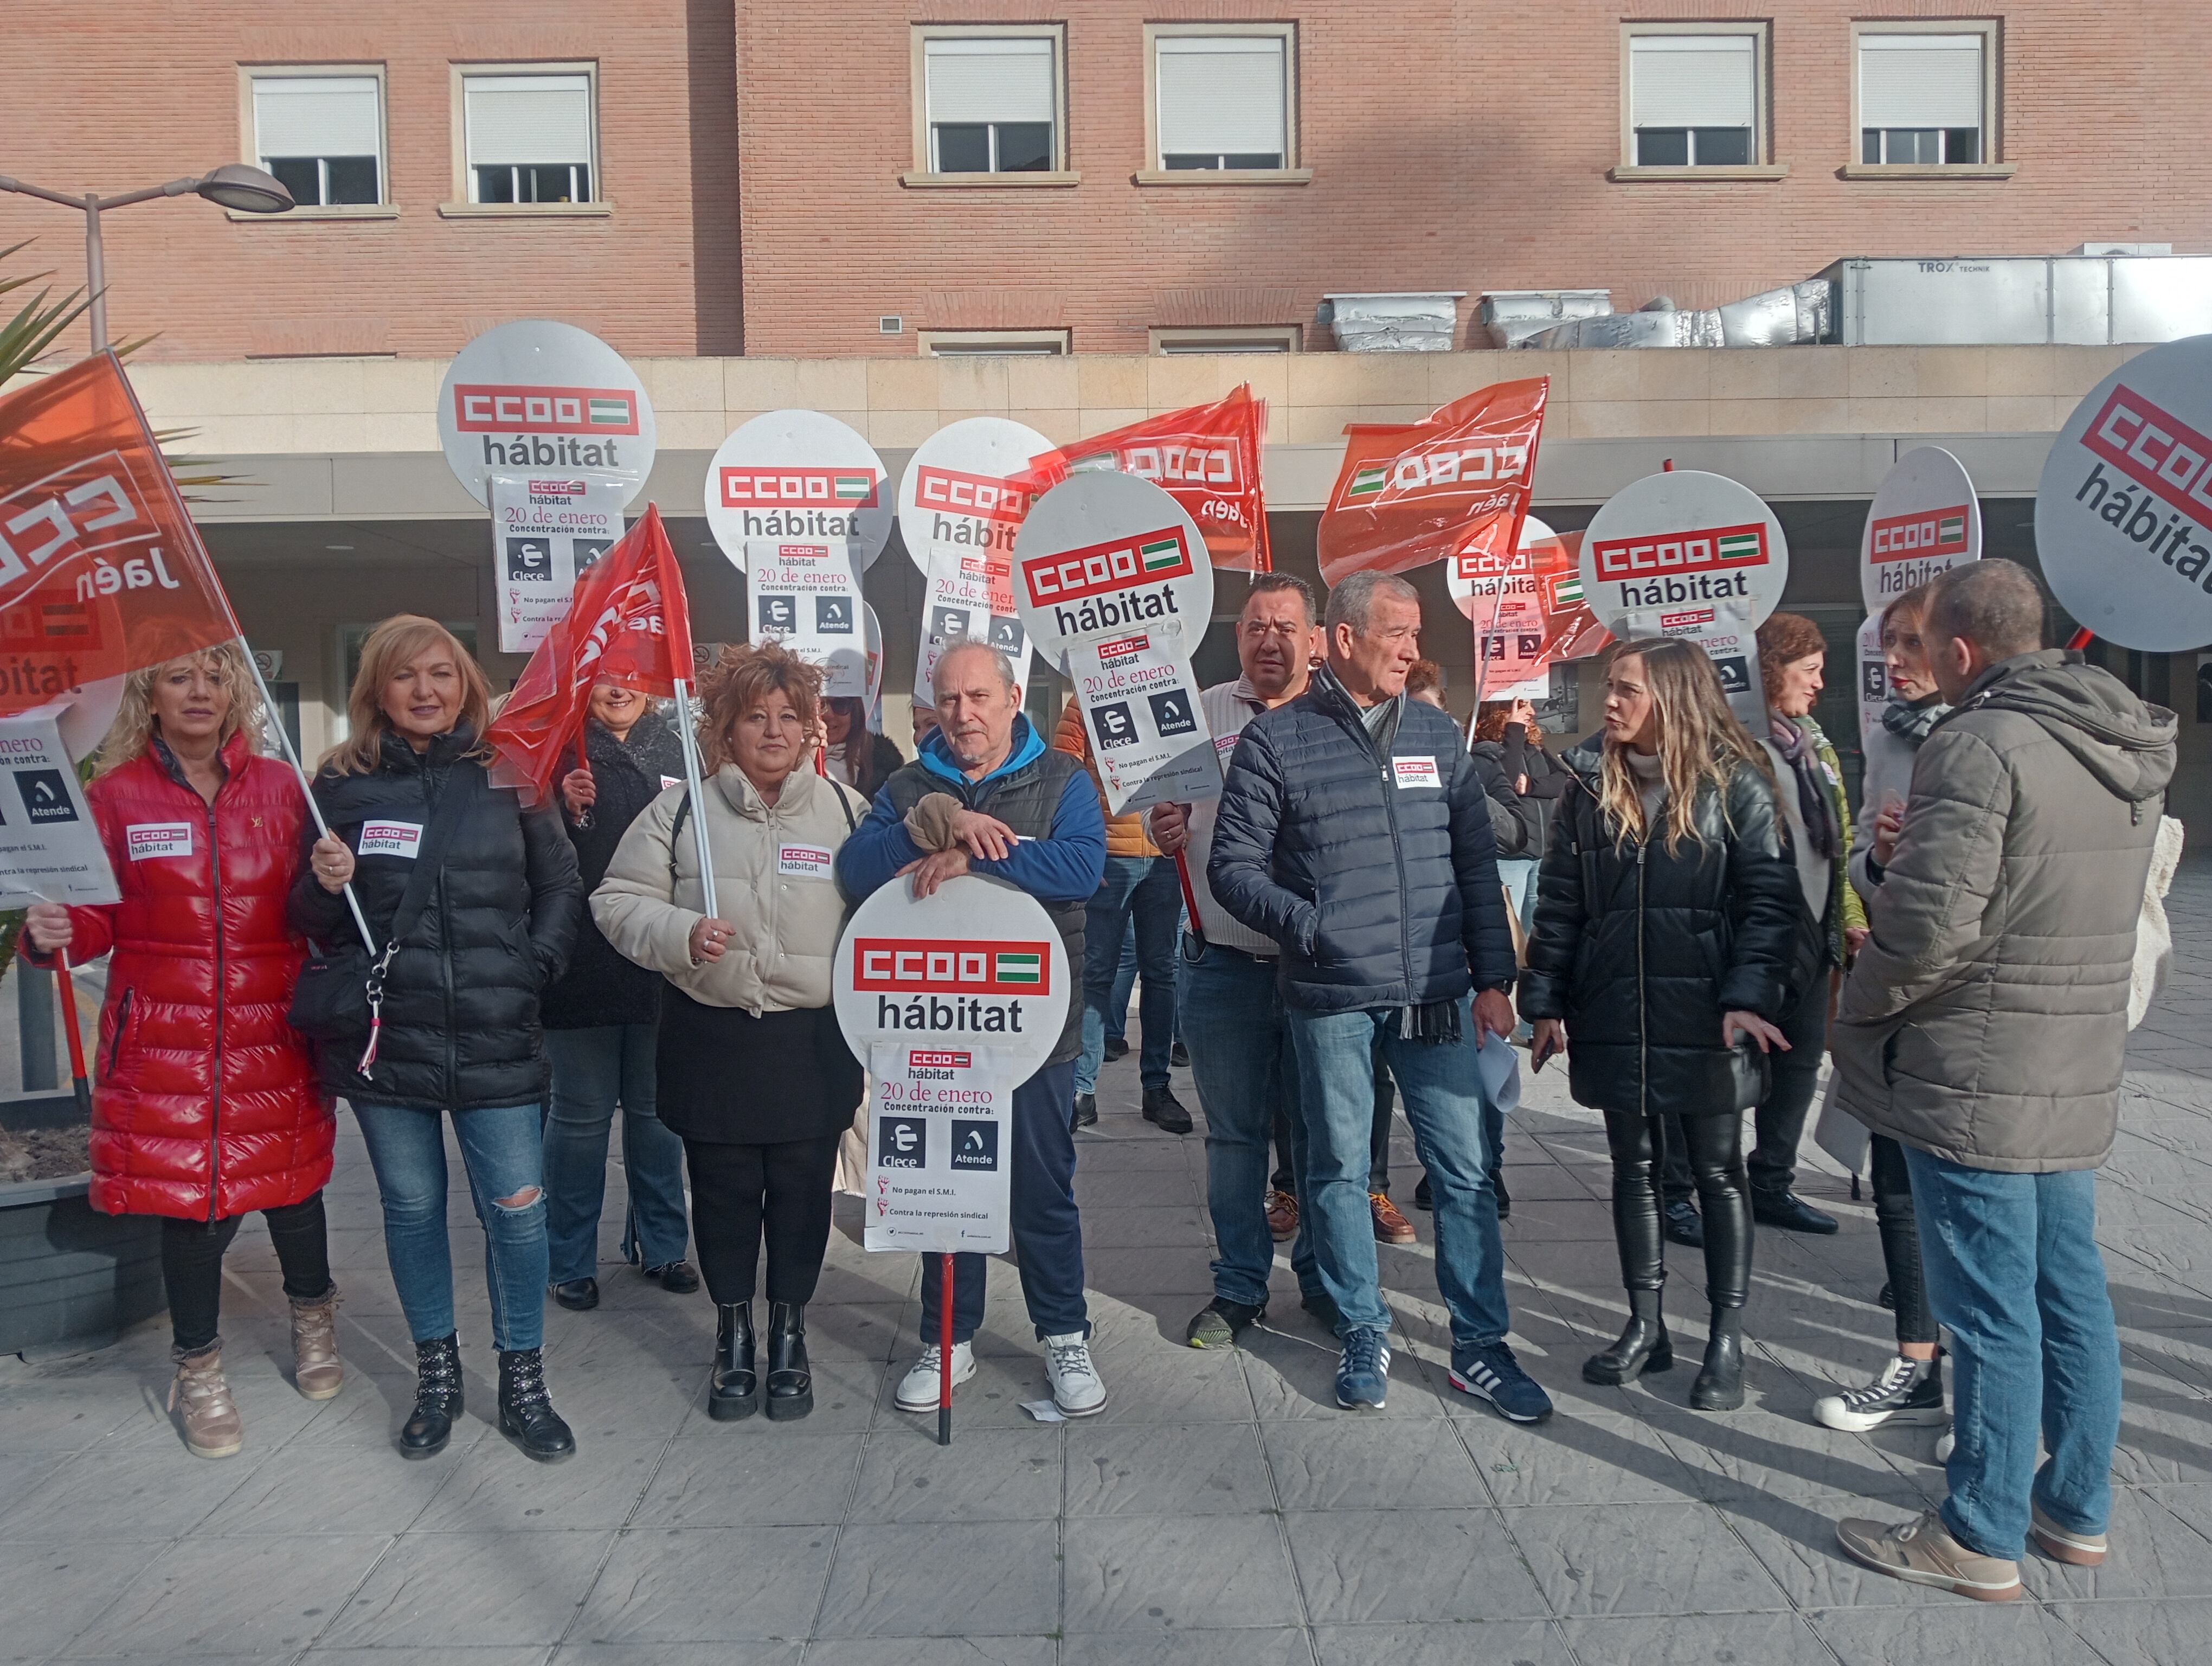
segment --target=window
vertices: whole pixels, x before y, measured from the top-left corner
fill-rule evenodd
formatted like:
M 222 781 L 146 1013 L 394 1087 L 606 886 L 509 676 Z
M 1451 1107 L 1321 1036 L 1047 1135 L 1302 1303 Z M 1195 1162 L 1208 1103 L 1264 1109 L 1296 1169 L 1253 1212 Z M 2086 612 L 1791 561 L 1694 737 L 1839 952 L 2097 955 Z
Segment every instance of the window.
M 1064 356 L 1071 351 L 1070 331 L 1063 329 L 1035 331 L 941 331 L 922 330 L 917 332 L 918 349 L 923 356 Z
M 283 183 L 298 205 L 306 208 L 372 205 L 384 201 L 381 82 L 377 75 L 254 75 L 251 83 L 253 152 L 261 167 Z
M 1759 69 L 1760 37 L 1754 33 L 1638 33 L 1630 40 L 1630 161 L 1637 167 L 1750 167 L 1759 162 Z
M 592 76 L 588 72 L 551 74 L 466 74 L 461 78 L 468 200 L 471 204 L 512 205 L 591 203 L 595 200 Z
M 1288 42 L 1282 34 L 1158 34 L 1154 40 L 1158 167 L 1164 170 L 1276 170 L 1288 166 Z
M 923 43 L 928 172 L 945 175 L 1053 172 L 1057 167 L 1055 40 L 1050 35 L 993 37 L 965 35 L 928 39 Z
M 1200 326 L 1155 326 L 1149 331 L 1152 350 L 1161 355 L 1212 354 L 1272 354 L 1299 351 L 1302 343 L 1303 327 L 1294 325 L 1224 327 Z
M 1953 166 L 1980 164 L 1989 160 L 1984 139 L 1984 101 L 1989 40 L 1984 33 L 1866 33 L 1857 35 L 1860 162 L 1869 166 Z

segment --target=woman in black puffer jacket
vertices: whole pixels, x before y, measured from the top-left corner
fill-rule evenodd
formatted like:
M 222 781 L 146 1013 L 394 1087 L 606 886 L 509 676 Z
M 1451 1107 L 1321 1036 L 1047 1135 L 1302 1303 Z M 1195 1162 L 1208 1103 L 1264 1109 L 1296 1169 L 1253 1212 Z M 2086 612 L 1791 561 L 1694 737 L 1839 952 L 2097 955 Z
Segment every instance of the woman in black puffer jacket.
M 325 758 L 313 790 L 344 853 L 304 862 L 289 904 L 293 924 L 327 949 L 356 931 L 342 892 L 350 879 L 379 952 L 386 948 L 422 848 L 443 838 L 435 875 L 392 954 L 370 1055 L 343 1043 L 317 1047 L 323 1086 L 351 1102 L 378 1177 L 391 1270 L 418 1351 L 417 1402 L 400 1436 L 403 1456 L 425 1458 L 445 1446 L 462 1403 L 447 1223 L 443 1113 L 452 1116 L 477 1213 L 484 1225 L 501 1431 L 535 1459 L 567 1457 L 574 1441 L 546 1397 L 540 1352 L 547 1254 L 539 1105 L 547 1087 L 539 995 L 567 964 L 582 907 L 574 854 L 552 807 L 526 812 L 514 791 L 489 786 L 481 736 L 488 722 L 489 693 L 481 669 L 436 621 L 404 614 L 381 623 L 366 641 L 348 707 L 351 737 Z
M 1562 798 L 1542 869 L 1520 1011 L 1534 1022 L 1534 1062 L 1566 1047 L 1573 1098 L 1603 1112 L 1614 1171 L 1613 1218 L 1632 1318 L 1617 1344 L 1584 1364 L 1586 1380 L 1616 1384 L 1673 1364 L 1662 1305 L 1664 1267 L 1656 1177 L 1663 1113 L 1680 1114 L 1705 1214 L 1711 1338 L 1690 1403 L 1699 1409 L 1729 1409 L 1741 1404 L 1741 1313 L 1748 1292 L 1752 1231 L 1740 1113 L 1757 1101 L 1765 1073 L 1759 1054 L 1784 1042 L 1777 1024 L 1815 965 L 1795 869 L 1783 854 L 1773 781 L 1764 754 L 1729 712 L 1712 663 L 1694 645 L 1669 639 L 1624 643 L 1608 671 L 1603 733 L 1566 756 L 1578 780 Z

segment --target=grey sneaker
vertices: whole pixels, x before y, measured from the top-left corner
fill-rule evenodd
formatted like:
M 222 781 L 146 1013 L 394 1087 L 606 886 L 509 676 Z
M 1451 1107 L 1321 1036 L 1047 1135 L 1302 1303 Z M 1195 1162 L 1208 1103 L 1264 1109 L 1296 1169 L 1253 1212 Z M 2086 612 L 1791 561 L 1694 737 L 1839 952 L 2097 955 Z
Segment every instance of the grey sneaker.
M 1266 1316 L 1265 1305 L 1253 1306 L 1217 1296 L 1191 1319 L 1185 1335 L 1188 1345 L 1199 1349 L 1224 1349 L 1237 1347 L 1243 1334 Z
M 2104 1564 L 2110 1551 L 2106 1534 L 2089 1533 L 2063 1528 L 2037 1505 L 2032 1506 L 2031 1535 L 2039 1548 L 2055 1560 L 2070 1565 L 2093 1567 Z
M 1846 1519 L 1838 1523 L 1838 1539 L 1844 1552 L 1868 1568 L 1910 1583 L 1936 1587 L 1982 1602 L 2013 1601 L 2021 1595 L 2017 1562 L 1975 1554 L 1951 1536 L 1936 1511 L 1930 1509 L 1910 1523 L 1886 1524 L 1868 1519 Z

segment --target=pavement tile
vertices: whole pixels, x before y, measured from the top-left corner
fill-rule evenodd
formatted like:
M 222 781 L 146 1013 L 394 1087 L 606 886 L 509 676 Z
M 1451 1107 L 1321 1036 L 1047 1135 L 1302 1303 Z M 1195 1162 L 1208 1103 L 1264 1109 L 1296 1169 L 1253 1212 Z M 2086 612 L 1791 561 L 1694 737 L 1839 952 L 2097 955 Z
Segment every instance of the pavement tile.
M 1707 1666 L 1710 1662 L 1743 1662 L 1748 1666 L 1830 1666 L 1831 1656 L 1802 1616 L 1783 1611 L 1776 1613 L 1676 1615 L 1658 1626 L 1649 1617 L 1613 1619 L 1570 1618 L 1560 1627 L 1580 1666 Z M 1890 1663 L 1914 1657 L 1901 1654 L 1890 1658 Z
M 1516 1508 L 1504 1511 L 1505 1524 L 1556 1613 L 1565 1615 L 1709 1614 L 1784 1608 L 1783 1593 L 1718 1515 L 1706 1505 L 1684 1503 Z
M 44 1660 L 107 1614 L 121 1592 L 168 1547 L 165 1540 L 136 1541 L 118 1539 L 105 1541 L 8 1547 L 3 1554 L 8 1574 L 0 1584 L 0 1661 L 12 1663 Z
M 131 1537 L 173 1537 L 192 1529 L 250 1478 L 268 1456 L 250 1447 L 234 1458 L 209 1461 L 191 1456 L 179 1439 L 173 1448 L 131 1450 L 108 1446 L 80 1454 L 52 1474 L 0 1519 L 0 1540 L 44 1543 Z
M 467 1447 L 452 1448 L 428 1460 L 407 1461 L 393 1450 L 359 1447 L 334 1447 L 317 1453 L 312 1462 L 271 1462 L 262 1464 L 194 1530 L 198 1534 L 237 1537 L 286 1536 L 310 1534 L 397 1534 L 413 1525 L 466 1461 Z
M 793 1434 L 759 1415 L 732 1424 L 701 1420 L 697 1431 L 672 1442 L 629 1523 L 632 1527 L 695 1529 L 833 1524 L 843 1519 L 861 1444 L 853 1435 Z
M 515 1535 L 502 1532 L 412 1534 L 398 1540 L 323 1635 L 322 1641 L 331 1645 L 398 1649 L 551 1644 L 566 1634 L 614 1535 L 603 1530 Z
M 1233 1663 L 1270 1663 L 1272 1666 L 1298 1666 L 1310 1658 L 1305 1634 L 1295 1629 L 1257 1628 L 1249 1630 L 1180 1630 L 1171 1633 L 1118 1633 L 1071 1635 L 1061 1644 L 1060 1666 L 1230 1666 Z
M 1114 1426 L 1092 1420 L 1067 1426 L 1065 1513 L 1070 1517 L 1170 1514 L 1182 1516 L 1265 1513 L 1274 1504 L 1256 1430 L 1249 1424 L 1224 1423 L 1160 1426 Z
M 847 1527 L 838 1540 L 816 1635 L 823 1638 L 890 1638 L 1042 1635 L 1055 1629 L 1059 1620 L 1060 1565 L 1055 1529 L 1050 1523 L 1018 1522 L 860 1523 Z M 960 1578 L 957 1570 L 988 1570 L 987 1578 Z
M 1061 1512 L 1062 1432 L 1057 1426 L 1034 1425 L 1028 1427 L 969 1430 L 948 1448 L 902 1429 L 880 1430 L 868 1437 L 848 1517 L 857 1522 L 1051 1521 Z
M 1446 1421 L 1387 1422 L 1348 1417 L 1340 1420 L 1306 1420 L 1268 1424 L 1261 1432 L 1283 1509 L 1297 1511 L 1358 1509 L 1479 1508 L 1490 1505 L 1492 1497 L 1454 1428 Z
M 177 1543 L 115 1594 L 103 1615 L 70 1645 L 78 1653 L 128 1655 L 160 1661 L 199 1655 L 270 1653 L 304 1647 L 315 1639 L 393 1542 L 388 1536 L 365 1535 L 248 1541 L 191 1538 Z
M 1277 1519 L 1272 1517 L 1098 1517 L 1067 1521 L 1063 1527 L 1066 1633 L 1160 1632 L 1296 1625 L 1302 1620 L 1297 1590 Z
M 1397 1420 L 1440 1417 L 1443 1410 L 1438 1389 L 1412 1352 L 1394 1341 L 1384 1406 L 1381 1412 L 1348 1412 L 1336 1406 L 1334 1383 L 1340 1351 L 1334 1338 L 1322 1339 L 1317 1327 L 1311 1332 L 1288 1332 L 1261 1328 L 1247 1334 L 1243 1347 L 1233 1357 L 1243 1362 L 1243 1374 L 1261 1422 L 1306 1418 Z
M 1883 1496 L 1856 1497 L 1838 1493 L 1796 1498 L 1752 1496 L 1725 1499 L 1713 1505 L 1798 1608 L 1904 1606 L 1957 1602 L 1962 1599 L 1867 1570 L 1842 1552 L 1835 1535 L 1838 1521 L 1848 1517 L 1887 1523 L 1912 1518 L 1928 1507 L 1929 1500 L 1917 1493 L 1899 1492 Z
M 413 1526 L 419 1532 L 483 1532 L 613 1528 L 625 1525 L 668 1443 L 664 1440 L 617 1439 L 580 1436 L 575 1455 L 557 1465 L 536 1463 L 501 1436 L 478 1443 L 462 1460 Z
M 1312 1635 L 1319 1666 L 1375 1666 L 1378 1661 L 1391 1666 L 1470 1666 L 1470 1662 L 1514 1666 L 1574 1666 L 1574 1659 L 1555 1621 L 1505 1620 L 1452 1623 L 1316 1626 Z
M 631 1529 L 618 1535 L 568 1637 L 570 1641 L 629 1644 L 714 1643 L 726 1639 L 788 1640 L 805 1637 L 815 1618 L 837 1529 L 819 1525 L 765 1532 L 754 1529 Z
M 406 1666 L 544 1666 L 555 1651 L 546 1645 L 530 1645 L 508 1647 L 448 1649 L 432 1647 L 407 1650 L 402 1654 L 388 1650 L 343 1648 L 326 1650 L 312 1648 L 302 1658 L 301 1666 L 398 1666 L 403 1658 Z
M 1184 1348 L 1094 1351 L 1094 1357 L 1109 1391 L 1109 1402 L 1095 1420 L 1113 1425 L 1146 1425 L 1252 1420 L 1255 1403 L 1236 1352 Z
M 1086 1259 L 1096 1250 L 1148 1248 L 1166 1250 L 1205 1250 L 1210 1261 L 1212 1243 L 1210 1219 L 1203 1208 L 1188 1201 L 1136 1207 L 1097 1206 L 1082 1209 L 1083 1234 Z
M 1670 1403 L 1648 1408 L 1649 1420 L 1671 1450 L 1688 1467 L 1702 1496 L 1715 1502 L 1751 1496 L 1805 1497 L 1824 1493 L 1854 1495 L 1892 1493 L 1919 1485 L 1868 1437 L 1833 1431 L 1803 1419 L 1749 1406 L 1729 1414 L 1701 1413 Z
M 1305 1602 L 1316 1625 L 1384 1620 L 1442 1621 L 1547 1618 L 1551 1609 L 1495 1509 L 1298 1511 L 1286 1515 L 1285 1523 Z
M 2100 1666 L 2100 1657 L 2117 1666 L 2128 1657 L 2091 1649 L 2078 1633 L 2069 1616 L 2028 1601 L 1990 1605 L 1939 1593 L 1939 1603 L 1910 1608 L 1814 1610 L 1805 1618 L 1841 1666 L 1894 1666 L 1899 1662 L 1953 1659 L 2003 1661 L 2007 1666 Z M 2160 1666 L 2176 1666 L 2186 1655 L 2159 1657 Z
M 2073 1566 L 2046 1558 L 2031 1547 L 2021 1565 L 2022 1582 L 2033 1595 L 2048 1601 L 2110 1598 L 2212 1597 L 2212 1545 L 2205 1535 L 2212 1528 L 2212 1504 L 2200 1487 L 2116 1490 L 2107 1533 L 2112 1553 L 2102 1566 L 2093 1568 Z
M 805 1645 L 792 1640 L 726 1640 L 711 1644 L 614 1644 L 571 1641 L 551 1651 L 551 1666 L 799 1666 Z M 384 1661 L 372 1659 L 361 1662 L 359 1666 L 386 1666 Z M 312 1655 L 303 1666 L 313 1666 L 319 1657 Z M 453 1666 L 469 1666 L 468 1661 L 459 1660 Z
M 1053 1666 L 1056 1653 L 1054 1639 L 1048 1635 L 1033 1637 L 845 1639 L 814 1641 L 806 1647 L 805 1660 L 812 1666 Z
M 2160 1601 L 2054 1602 L 2045 1611 L 2076 1633 L 2097 1659 L 2113 1666 L 2169 1666 L 2204 1658 L 2212 1633 L 2212 1601 L 2184 1599 Z
M 1623 1502 L 1680 1503 L 1700 1497 L 1695 1477 L 1654 1431 L 1637 1419 L 1616 1416 L 1559 1414 L 1540 1426 L 1514 1425 L 1497 1418 L 1455 1423 L 1495 1502 L 1502 1506 L 1582 1505 Z

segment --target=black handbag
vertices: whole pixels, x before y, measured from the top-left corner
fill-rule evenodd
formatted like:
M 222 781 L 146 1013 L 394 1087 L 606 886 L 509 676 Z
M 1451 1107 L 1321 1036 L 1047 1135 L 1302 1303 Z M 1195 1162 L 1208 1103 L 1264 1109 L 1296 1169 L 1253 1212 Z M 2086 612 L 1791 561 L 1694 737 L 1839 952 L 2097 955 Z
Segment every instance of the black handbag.
M 302 966 L 287 1016 L 294 1030 L 319 1044 L 361 1049 L 354 1071 L 366 1079 L 373 1079 L 386 975 L 402 940 L 418 921 L 435 888 L 446 848 L 456 827 L 489 788 L 484 769 L 474 761 L 464 760 L 453 765 L 448 785 L 419 842 L 415 863 L 392 920 L 387 943 L 376 955 L 356 934 L 325 952 L 311 955 Z
M 1729 1049 L 1729 1072 L 1732 1109 L 1738 1113 L 1753 1110 L 1765 1100 L 1771 1088 L 1771 1059 L 1753 1038 L 1741 1035 Z

